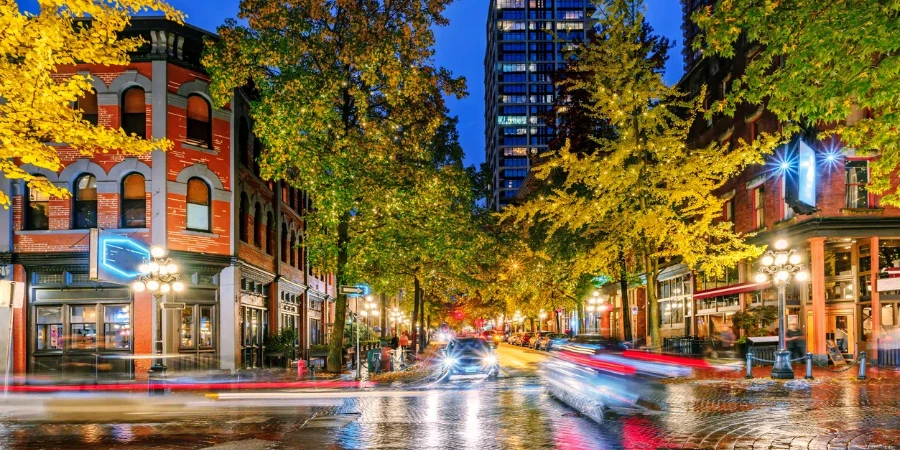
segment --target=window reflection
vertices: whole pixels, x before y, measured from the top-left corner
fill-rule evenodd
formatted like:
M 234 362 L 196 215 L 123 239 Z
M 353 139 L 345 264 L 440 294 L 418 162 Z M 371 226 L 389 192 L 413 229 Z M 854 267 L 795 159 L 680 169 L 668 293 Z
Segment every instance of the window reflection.
M 117 305 L 113 306 L 104 306 L 104 346 L 107 349 L 120 350 L 129 350 L 131 347 L 131 320 L 130 307 L 127 305 Z

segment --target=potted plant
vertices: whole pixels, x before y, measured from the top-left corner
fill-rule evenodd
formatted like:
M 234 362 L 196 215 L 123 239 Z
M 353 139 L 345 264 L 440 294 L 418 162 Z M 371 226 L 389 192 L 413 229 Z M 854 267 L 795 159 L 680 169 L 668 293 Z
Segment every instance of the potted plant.
M 265 355 L 266 357 L 279 359 L 283 361 L 285 367 L 288 367 L 290 360 L 296 357 L 296 345 L 298 334 L 296 328 L 284 328 L 274 335 L 267 336 L 265 343 L 266 350 Z
M 745 357 L 750 346 L 749 337 L 756 337 L 770 335 L 767 329 L 777 318 L 778 309 L 774 306 L 757 306 L 746 310 L 737 312 L 732 316 L 733 325 L 742 331 L 740 338 L 735 342 L 742 358 Z

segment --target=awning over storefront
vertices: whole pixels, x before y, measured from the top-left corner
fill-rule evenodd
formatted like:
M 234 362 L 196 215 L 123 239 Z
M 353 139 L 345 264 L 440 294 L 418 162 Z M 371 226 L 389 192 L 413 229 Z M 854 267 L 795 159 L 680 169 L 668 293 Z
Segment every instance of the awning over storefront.
M 702 299 L 714 297 L 741 293 L 754 291 L 769 286 L 769 282 L 758 283 L 754 282 L 746 282 L 718 288 L 695 292 L 693 296 L 694 299 Z

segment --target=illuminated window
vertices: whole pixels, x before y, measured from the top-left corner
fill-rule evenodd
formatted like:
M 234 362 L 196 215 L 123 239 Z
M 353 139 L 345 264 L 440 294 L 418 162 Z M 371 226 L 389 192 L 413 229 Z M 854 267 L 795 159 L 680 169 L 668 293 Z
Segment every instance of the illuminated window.
M 146 116 L 145 91 L 139 87 L 132 87 L 125 91 L 122 98 L 122 110 L 121 127 L 127 135 L 133 134 L 139 137 L 146 138 Z
M 756 229 L 761 229 L 765 227 L 765 197 L 764 186 L 758 186 L 753 192 L 754 221 Z
M 527 156 L 527 148 L 523 147 L 508 147 L 504 149 L 504 156 Z
M 25 197 L 25 223 L 24 225 L 26 230 L 45 230 L 49 229 L 49 196 L 45 193 L 26 186 Z M 47 182 L 46 178 L 42 176 L 36 176 L 35 181 Z
M 124 228 L 144 228 L 146 225 L 146 205 L 145 178 L 140 173 L 132 173 L 125 177 L 122 182 L 121 193 L 121 226 Z
M 78 229 L 93 228 L 97 226 L 97 197 L 96 178 L 92 175 L 86 174 L 79 177 L 75 183 L 73 221 L 74 228 Z
M 98 124 L 98 101 L 96 92 L 91 88 L 83 93 L 82 97 L 77 100 L 77 108 L 81 110 L 83 119 L 94 125 Z
M 211 125 L 211 111 L 210 104 L 200 95 L 193 94 L 188 97 L 187 110 L 187 134 L 186 141 L 190 144 L 202 147 L 211 148 L 211 138 L 212 134 Z
M 853 161 L 847 161 L 845 165 L 846 181 L 846 208 L 870 208 L 871 204 L 867 188 L 868 180 L 868 162 L 863 160 L 857 160 Z
M 210 202 L 210 188 L 204 181 L 199 178 L 190 178 L 187 184 L 187 228 L 192 230 L 203 231 L 210 231 Z

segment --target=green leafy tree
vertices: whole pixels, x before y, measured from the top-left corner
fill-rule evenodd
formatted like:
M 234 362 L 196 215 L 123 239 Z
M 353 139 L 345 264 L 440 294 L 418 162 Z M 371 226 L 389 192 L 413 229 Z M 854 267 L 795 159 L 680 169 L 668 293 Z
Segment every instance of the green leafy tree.
M 427 145 L 442 121 L 443 95 L 462 95 L 465 83 L 432 64 L 433 26 L 448 23 L 441 14 L 450 0 L 393 2 L 385 1 L 309 0 L 275 3 L 263 0 L 243 0 L 238 15 L 247 25 L 230 20 L 218 30 L 221 39 L 210 46 L 203 60 L 212 77 L 210 90 L 218 104 L 229 102 L 232 89 L 250 81 L 260 96 L 250 107 L 255 131 L 267 148 L 260 161 L 263 177 L 281 179 L 312 194 L 315 211 L 308 216 L 307 241 L 312 258 L 320 266 L 334 271 L 338 285 L 362 280 L 348 270 L 355 237 L 376 232 L 408 208 L 397 194 L 398 188 L 421 176 L 420 167 L 432 161 Z M 335 322 L 327 369 L 339 372 L 341 365 L 341 346 L 346 314 L 346 299 L 340 296 L 335 305 Z
M 872 179 L 869 189 L 876 193 L 889 193 L 881 200 L 887 204 L 900 205 L 900 197 L 890 177 L 900 163 L 900 118 L 897 111 L 897 99 L 900 94 L 900 4 L 897 0 L 779 1 L 728 0 L 698 11 L 692 18 L 703 31 L 703 38 L 694 43 L 695 49 L 703 49 L 705 54 L 725 57 L 752 56 L 744 74 L 734 81 L 731 92 L 714 106 L 714 111 L 733 115 L 737 106 L 744 103 L 764 106 L 786 124 L 783 136 L 762 141 L 756 146 L 758 151 L 769 152 L 807 124 L 824 130 L 826 135 L 835 135 L 859 153 L 881 155 L 872 165 Z
M 56 172 L 61 168 L 59 148 L 51 143 L 63 143 L 85 157 L 112 151 L 132 155 L 144 154 L 156 149 L 167 150 L 173 146 L 167 139 L 148 140 L 126 134 L 122 129 L 93 124 L 85 119 L 76 102 L 92 89 L 90 77 L 82 75 L 60 76 L 59 68 L 80 63 L 108 66 L 127 66 L 130 62 L 129 53 L 137 50 L 144 41 L 139 38 L 118 38 L 129 24 L 131 15 L 148 11 L 162 12 L 171 20 L 181 23 L 184 15 L 162 0 L 37 0 L 38 13 L 24 12 L 19 1 L 1 0 L 0 6 L 0 91 L 0 171 L 8 179 L 22 179 L 32 191 L 58 197 L 69 197 L 68 190 L 36 177 L 20 167 L 26 164 Z M 11 204 L 7 193 L 0 191 L 0 205 L 7 207 Z
M 590 136 L 597 148 L 593 153 L 576 152 L 565 146 L 532 169 L 537 179 L 546 179 L 555 173 L 565 174 L 560 188 L 509 210 L 506 215 L 522 223 L 547 222 L 547 236 L 570 232 L 585 233 L 590 245 L 578 250 L 571 269 L 579 274 L 615 274 L 620 272 L 623 250 L 635 254 L 645 275 L 652 339 L 655 346 L 660 346 L 658 301 L 655 288 L 660 270 L 669 262 L 678 261 L 706 272 L 717 273 L 741 260 L 759 255 L 760 249 L 744 243 L 741 236 L 733 232 L 730 223 L 721 222 L 721 201 L 712 193 L 747 164 L 758 161 L 758 157 L 750 151 L 732 151 L 714 146 L 696 149 L 686 146 L 690 124 L 701 105 L 686 100 L 683 94 L 663 82 L 659 65 L 665 58 L 651 56 L 660 51 L 658 39 L 648 39 L 641 0 L 605 0 L 596 3 L 599 19 L 596 30 L 597 37 L 579 49 L 574 69 L 587 76 L 564 80 L 570 87 L 591 93 L 585 108 L 594 118 L 607 121 L 612 130 L 608 135 Z

